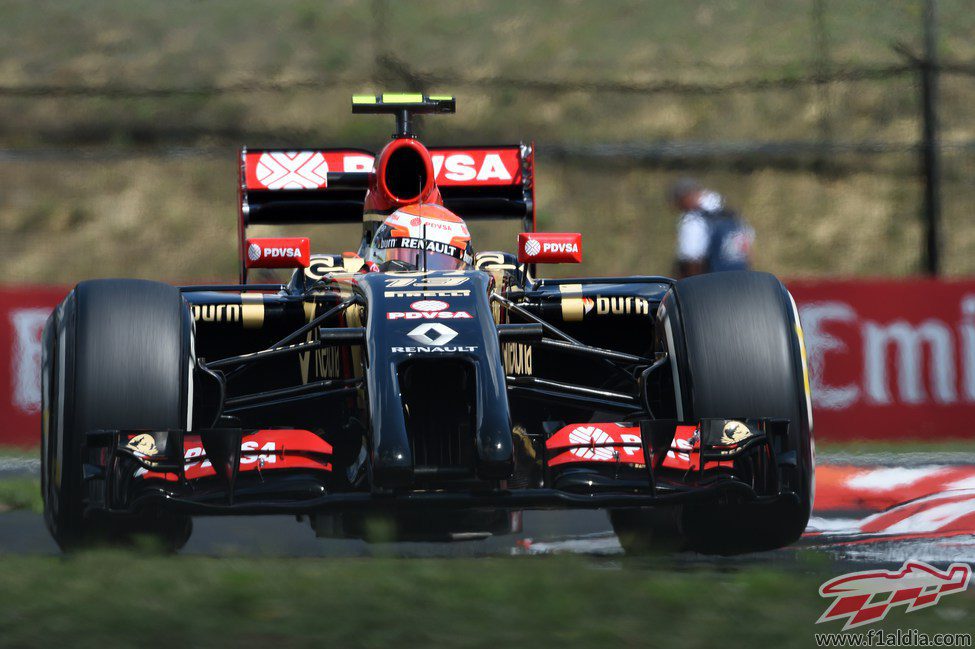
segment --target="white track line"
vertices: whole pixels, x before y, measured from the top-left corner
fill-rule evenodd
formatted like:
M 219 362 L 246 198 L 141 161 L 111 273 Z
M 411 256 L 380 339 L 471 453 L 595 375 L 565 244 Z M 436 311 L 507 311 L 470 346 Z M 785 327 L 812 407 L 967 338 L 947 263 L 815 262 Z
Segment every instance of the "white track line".
M 34 458 L 14 457 L 16 458 L 0 458 L 0 477 L 5 473 L 28 473 L 37 474 L 40 470 L 40 459 Z
M 963 465 L 975 465 L 975 453 L 967 452 L 880 452 L 872 453 L 821 452 L 816 455 L 817 464 L 867 466 L 909 467 L 927 464 Z

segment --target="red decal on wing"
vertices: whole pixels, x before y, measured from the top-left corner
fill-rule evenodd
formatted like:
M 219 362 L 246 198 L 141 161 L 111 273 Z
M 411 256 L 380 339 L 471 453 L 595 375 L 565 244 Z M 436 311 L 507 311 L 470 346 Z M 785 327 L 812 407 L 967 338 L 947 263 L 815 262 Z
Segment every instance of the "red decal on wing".
M 436 181 L 439 186 L 507 186 L 519 185 L 522 181 L 520 151 L 519 147 L 498 147 L 496 148 L 443 149 L 438 148 L 430 150 Z
M 639 427 L 629 427 L 614 423 L 592 423 L 588 424 L 575 424 L 562 428 L 546 441 L 546 449 L 550 451 L 564 451 L 548 461 L 549 466 L 572 463 L 607 462 L 644 465 L 645 461 Z
M 360 151 L 331 151 L 299 150 L 297 151 L 250 151 L 246 153 L 245 166 L 245 185 L 247 190 L 306 190 L 323 189 L 327 187 L 327 172 L 370 172 L 373 167 L 374 157 L 370 154 Z
M 332 454 L 333 446 L 310 431 L 295 429 L 281 430 L 259 430 L 244 436 L 241 445 L 242 453 L 240 463 L 240 472 L 291 469 L 309 469 L 323 471 L 332 471 L 332 465 L 326 458 Z M 184 437 L 184 468 L 186 479 L 190 480 L 202 478 L 215 477 L 216 473 L 211 464 L 205 457 L 205 452 L 199 436 L 189 434 Z M 136 473 L 136 477 L 177 481 L 177 475 L 140 469 Z

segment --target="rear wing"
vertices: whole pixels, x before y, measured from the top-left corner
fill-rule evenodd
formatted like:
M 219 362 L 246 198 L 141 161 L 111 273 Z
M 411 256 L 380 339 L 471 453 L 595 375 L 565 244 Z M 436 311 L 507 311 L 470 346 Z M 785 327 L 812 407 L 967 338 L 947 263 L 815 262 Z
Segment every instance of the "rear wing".
M 375 159 L 373 152 L 360 149 L 251 149 L 241 148 L 239 162 L 238 199 L 239 212 L 238 227 L 242 284 L 247 282 L 243 258 L 247 226 L 259 224 L 306 224 L 359 223 L 363 221 L 364 202 Z M 429 147 L 436 182 L 446 207 L 464 219 L 521 219 L 523 231 L 535 231 L 534 170 L 534 144 L 450 147 Z
M 257 224 L 347 223 L 362 222 L 364 200 L 375 157 L 372 152 L 356 149 L 313 149 L 293 150 L 244 148 L 240 154 L 240 217 L 242 229 Z M 525 230 L 534 230 L 534 161 L 532 145 L 521 144 L 503 146 L 429 147 L 437 183 L 447 208 L 465 219 L 523 219 Z

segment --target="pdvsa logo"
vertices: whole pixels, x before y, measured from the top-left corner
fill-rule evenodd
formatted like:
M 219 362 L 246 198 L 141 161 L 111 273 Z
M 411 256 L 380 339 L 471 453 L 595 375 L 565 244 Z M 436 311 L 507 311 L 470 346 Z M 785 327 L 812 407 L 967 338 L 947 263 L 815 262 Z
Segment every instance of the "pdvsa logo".
M 547 253 L 579 253 L 579 247 L 577 243 L 573 242 L 546 242 L 542 244 L 542 252 Z
M 257 261 L 263 259 L 302 258 L 302 252 L 300 248 L 294 247 L 263 247 L 256 243 L 251 243 L 248 247 L 247 257 L 252 261 Z
M 387 312 L 387 319 L 393 320 L 402 319 L 414 320 L 417 319 L 472 319 L 473 317 L 469 312 L 463 311 L 448 311 L 449 304 L 440 300 L 419 300 L 410 305 L 412 311 L 394 312 Z
M 467 153 L 455 153 L 446 155 L 432 154 L 431 160 L 437 182 L 449 181 L 460 182 L 479 182 L 486 183 L 511 181 L 513 176 L 499 153 L 487 153 L 477 158 Z M 518 161 L 512 160 L 509 164 L 516 165 Z
M 518 260 L 522 263 L 578 263 L 582 262 L 581 233 L 572 233 L 533 232 L 519 234 L 518 249 Z
M 308 267 L 310 262 L 309 247 L 309 239 L 302 237 L 271 237 L 248 239 L 246 243 L 246 264 L 248 268 L 260 267 L 265 268 L 287 268 Z
M 422 300 L 411 303 L 410 308 L 417 311 L 428 312 L 437 312 L 445 310 L 449 308 L 449 304 L 446 302 L 438 300 Z
M 525 254 L 532 257 L 537 256 L 541 250 L 541 244 L 537 240 L 533 239 L 528 239 L 525 244 Z
M 524 247 L 526 256 L 535 257 L 541 253 L 546 254 L 576 254 L 580 252 L 579 245 L 575 242 L 548 242 L 540 243 L 538 240 L 529 238 L 526 242 Z
M 261 250 L 261 255 L 265 258 L 299 258 L 303 255 L 299 248 L 278 247 L 268 247 Z
M 326 186 L 329 167 L 322 153 L 315 151 L 298 151 L 294 152 L 266 152 L 261 155 L 256 167 L 256 175 L 258 182 L 268 189 L 272 190 L 287 189 L 315 189 Z

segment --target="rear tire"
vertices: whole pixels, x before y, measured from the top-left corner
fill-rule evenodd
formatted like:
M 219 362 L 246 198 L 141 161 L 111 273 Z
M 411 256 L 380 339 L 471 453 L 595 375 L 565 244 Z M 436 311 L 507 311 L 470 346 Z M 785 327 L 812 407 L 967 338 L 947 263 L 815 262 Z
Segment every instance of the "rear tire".
M 804 355 L 797 313 L 791 295 L 773 275 L 754 272 L 723 272 L 680 280 L 664 298 L 658 313 L 658 347 L 671 355 L 678 419 L 689 422 L 705 418 L 789 418 L 790 445 L 797 450 L 794 486 L 798 502 L 780 502 L 770 507 L 751 503 L 699 504 L 677 507 L 669 517 L 639 510 L 613 515 L 614 527 L 627 550 L 644 550 L 650 538 L 679 534 L 686 548 L 708 553 L 731 554 L 772 549 L 791 544 L 800 537 L 806 526 L 812 509 L 814 482 L 811 421 Z
M 46 524 L 55 540 L 64 551 L 99 543 L 127 543 L 140 533 L 158 537 L 169 550 L 181 547 L 191 535 L 191 519 L 152 510 L 130 518 L 112 519 L 91 516 L 88 505 L 89 487 L 82 475 L 87 458 L 82 450 L 87 431 L 101 429 L 187 429 L 192 421 L 191 379 L 193 351 L 193 326 L 189 310 L 178 289 L 168 285 L 144 280 L 112 279 L 81 282 L 48 319 L 43 336 L 42 492 Z

